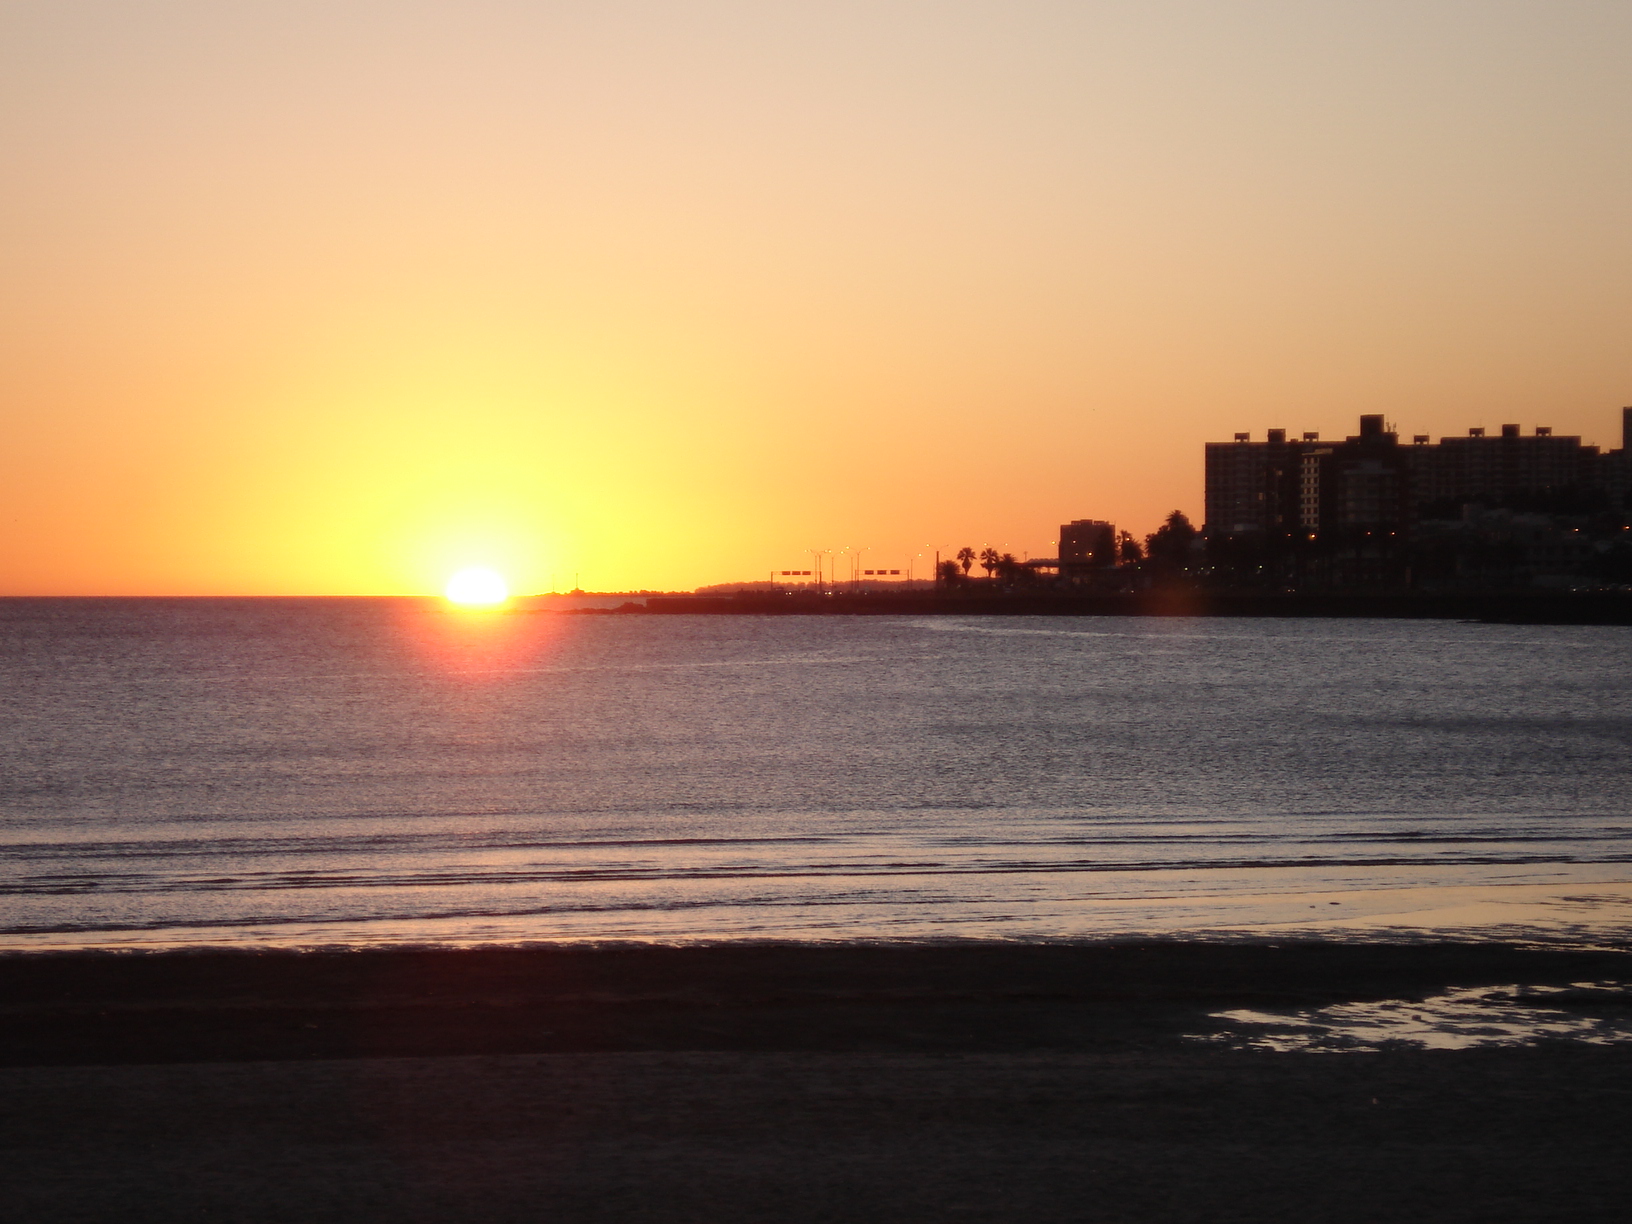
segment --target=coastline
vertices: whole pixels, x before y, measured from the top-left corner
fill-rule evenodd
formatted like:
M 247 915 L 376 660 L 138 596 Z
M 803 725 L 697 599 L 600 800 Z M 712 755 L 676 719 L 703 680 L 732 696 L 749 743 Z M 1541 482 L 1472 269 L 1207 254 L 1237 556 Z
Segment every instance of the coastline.
M 584 608 L 567 615 L 645 614 L 658 615 L 853 615 L 1207 617 L 1291 618 L 1442 619 L 1491 623 L 1559 625 L 1632 625 L 1632 593 L 1620 591 L 1540 593 L 1276 593 L 1157 589 L 1137 592 L 1094 594 L 1065 591 L 992 590 L 964 591 L 786 593 L 745 592 L 735 596 L 653 596 L 615 608 Z

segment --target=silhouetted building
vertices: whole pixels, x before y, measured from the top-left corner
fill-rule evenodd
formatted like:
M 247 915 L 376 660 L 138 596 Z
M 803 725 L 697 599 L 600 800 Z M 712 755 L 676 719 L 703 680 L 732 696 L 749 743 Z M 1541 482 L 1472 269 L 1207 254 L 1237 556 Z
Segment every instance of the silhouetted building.
M 1442 515 L 1456 506 L 1469 503 L 1508 506 L 1528 501 L 1537 505 L 1592 498 L 1591 490 L 1601 489 L 1598 448 L 1583 445 L 1577 436 L 1554 436 L 1548 428 L 1539 426 L 1531 436 L 1523 436 L 1517 424 L 1502 425 L 1499 435 L 1487 436 L 1483 429 L 1470 429 L 1467 436 L 1442 438 L 1437 446 L 1418 445 L 1421 458 L 1416 465 L 1416 501 L 1429 513 Z
M 1626 511 L 1632 509 L 1632 407 L 1624 407 L 1622 411 L 1622 434 L 1621 447 L 1601 456 L 1599 462 L 1599 480 L 1605 489 L 1615 509 Z
M 1297 526 L 1307 534 L 1329 532 L 1396 532 L 1408 526 L 1413 516 L 1412 475 L 1409 460 L 1400 448 L 1397 433 L 1387 428 L 1381 414 L 1360 417 L 1360 433 L 1332 446 L 1310 446 L 1300 454 Z
M 1059 552 L 1058 557 L 1061 576 L 1069 576 L 1091 570 L 1112 567 L 1117 563 L 1115 524 L 1096 520 L 1077 520 L 1060 526 Z
M 1304 504 L 1309 493 L 1318 496 L 1318 488 L 1306 489 L 1304 456 L 1332 450 L 1333 443 L 1320 443 L 1318 433 L 1304 433 L 1301 439 L 1289 441 L 1285 429 L 1271 429 L 1265 442 L 1253 443 L 1248 433 L 1236 433 L 1234 442 L 1205 444 L 1206 486 L 1205 524 L 1215 533 L 1228 535 L 1296 531 L 1307 517 Z
M 1210 536 L 1318 534 L 1352 530 L 1404 530 L 1423 518 L 1457 517 L 1463 504 L 1547 512 L 1582 512 L 1602 508 L 1623 509 L 1632 503 L 1632 479 L 1627 457 L 1632 435 L 1632 408 L 1623 410 L 1623 448 L 1605 455 L 1576 436 L 1556 436 L 1545 426 L 1526 436 L 1516 424 L 1503 425 L 1495 436 L 1475 427 L 1464 437 L 1445 437 L 1434 445 L 1428 435 L 1416 435 L 1406 447 L 1379 414 L 1360 417 L 1360 433 L 1341 442 L 1322 442 L 1316 433 L 1289 441 L 1283 429 L 1270 430 L 1264 442 L 1252 442 L 1249 434 L 1236 434 L 1234 442 L 1206 444 L 1206 527 Z
M 1246 434 L 1206 446 L 1206 536 L 1211 580 L 1277 588 L 1425 585 L 1504 586 L 1576 582 L 1619 583 L 1632 573 L 1632 533 L 1625 516 L 1632 511 L 1632 407 L 1622 413 L 1622 447 L 1607 453 L 1541 426 L 1528 436 L 1512 423 L 1489 435 L 1476 427 L 1464 437 L 1413 436 L 1406 446 L 1381 415 L 1362 415 L 1358 435 L 1327 442 L 1314 433 L 1292 440 L 1279 428 L 1257 443 Z

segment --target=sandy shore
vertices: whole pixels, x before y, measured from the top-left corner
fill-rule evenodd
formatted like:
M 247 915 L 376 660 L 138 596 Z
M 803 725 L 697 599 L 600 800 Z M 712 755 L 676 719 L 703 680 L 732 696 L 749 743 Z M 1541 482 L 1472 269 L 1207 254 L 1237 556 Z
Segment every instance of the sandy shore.
M 1247 1051 L 1193 1042 L 1217 1010 L 1428 996 L 1452 987 L 1632 979 L 1628 955 L 1479 945 L 1217 945 L 1176 943 L 1065 946 L 751 947 L 0 958 L 0 1175 L 8 1190 L 0 1217 L 22 1220 L 773 1221 L 862 1220 L 1623 1220 L 1632 1184 L 1632 1046 L 1320 1054 Z

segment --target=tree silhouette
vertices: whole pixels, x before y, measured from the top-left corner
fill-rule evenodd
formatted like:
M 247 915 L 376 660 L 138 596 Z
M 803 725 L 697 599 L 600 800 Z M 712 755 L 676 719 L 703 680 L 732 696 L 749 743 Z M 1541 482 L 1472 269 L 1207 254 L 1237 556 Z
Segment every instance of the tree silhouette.
M 1138 540 L 1130 533 L 1125 530 L 1119 533 L 1118 546 L 1119 561 L 1123 564 L 1135 564 L 1143 560 L 1144 552 Z
M 995 548 L 988 546 L 980 552 L 979 560 L 989 579 L 997 568 L 1001 559 L 1000 555 Z
M 1189 561 L 1193 545 L 1198 533 L 1188 519 L 1181 511 L 1175 510 L 1168 517 L 1164 525 L 1146 538 L 1146 553 L 1150 560 L 1165 568 L 1180 568 Z
M 976 553 L 971 547 L 965 546 L 956 554 L 957 561 L 961 564 L 963 573 L 966 578 L 976 558 Z
M 937 577 L 940 582 L 949 584 L 957 581 L 964 576 L 960 572 L 956 561 L 948 559 L 940 562 L 937 573 Z

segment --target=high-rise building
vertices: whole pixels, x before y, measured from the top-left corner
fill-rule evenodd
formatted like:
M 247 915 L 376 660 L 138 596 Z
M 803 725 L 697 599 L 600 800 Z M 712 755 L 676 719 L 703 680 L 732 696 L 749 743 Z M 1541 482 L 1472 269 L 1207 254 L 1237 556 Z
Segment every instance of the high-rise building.
M 1289 441 L 1283 428 L 1270 430 L 1264 442 L 1252 442 L 1248 434 L 1236 434 L 1234 442 L 1206 444 L 1206 526 L 1211 536 L 1319 536 L 1328 532 L 1399 532 L 1421 518 L 1453 516 L 1461 504 L 1561 510 L 1632 506 L 1632 408 L 1623 410 L 1623 447 L 1605 456 L 1576 436 L 1555 436 L 1546 426 L 1524 436 L 1518 425 L 1503 425 L 1496 436 L 1476 427 L 1464 437 L 1447 437 L 1434 444 L 1428 435 L 1416 435 L 1405 447 L 1380 414 L 1360 417 L 1360 433 L 1338 442 L 1322 442 L 1316 433 Z
M 1596 484 L 1598 449 L 1582 445 L 1578 436 L 1554 436 L 1547 427 L 1538 427 L 1532 435 L 1524 436 L 1517 424 L 1506 424 L 1496 436 L 1487 436 L 1482 429 L 1470 429 L 1467 436 L 1442 438 L 1437 446 L 1422 447 L 1426 461 L 1418 464 L 1417 501 L 1426 506 L 1443 503 L 1496 502 L 1553 491 L 1582 490 Z

